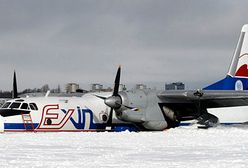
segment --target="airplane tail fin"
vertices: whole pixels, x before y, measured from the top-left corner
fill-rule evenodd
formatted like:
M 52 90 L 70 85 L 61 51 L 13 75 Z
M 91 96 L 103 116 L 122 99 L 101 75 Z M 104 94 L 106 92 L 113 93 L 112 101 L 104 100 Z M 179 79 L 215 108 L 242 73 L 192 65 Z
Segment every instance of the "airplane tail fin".
M 204 88 L 202 89 L 207 90 L 248 90 L 248 24 L 247 24 L 242 27 L 241 32 L 236 49 L 230 66 L 226 78 L 223 79 L 211 85 Z

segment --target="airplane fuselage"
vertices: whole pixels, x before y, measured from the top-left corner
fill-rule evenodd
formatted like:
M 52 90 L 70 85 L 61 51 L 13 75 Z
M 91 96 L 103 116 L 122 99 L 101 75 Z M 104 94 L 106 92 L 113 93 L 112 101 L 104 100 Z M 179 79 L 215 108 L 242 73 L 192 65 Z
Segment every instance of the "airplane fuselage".
M 81 97 L 39 97 L 19 98 L 7 101 L 9 104 L 9 106 L 5 108 L 1 108 L 1 112 L 6 111 L 6 117 L 2 118 L 2 123 L 5 131 L 39 131 L 44 132 L 67 131 L 101 131 L 105 130 L 107 120 L 108 120 L 110 108 L 105 105 L 103 101 L 97 98 L 91 94 L 86 94 Z M 114 118 L 114 123 L 116 127 L 121 126 L 120 130 L 131 125 L 123 122 Z M 100 93 L 104 95 L 108 95 L 112 93 Z M 10 113 L 16 113 L 16 115 L 8 116 L 13 114 Z
M 90 94 L 86 94 L 81 97 L 37 97 L 19 98 L 7 101 L 0 110 L 2 117 L 3 115 L 1 124 L 5 132 L 29 131 L 44 132 L 55 132 L 72 131 L 76 132 L 85 131 L 105 131 L 109 117 L 110 108 L 100 99 L 93 94 L 91 92 Z M 168 119 L 173 120 L 173 115 L 175 115 L 172 110 L 168 115 L 168 109 L 164 108 L 163 102 L 152 97 L 157 97 L 158 91 L 148 90 L 138 90 L 124 93 L 120 92 L 124 104 L 129 105 L 133 105 L 140 109 L 137 111 L 124 110 L 121 117 L 114 113 L 113 120 L 113 131 L 122 131 L 127 129 L 137 131 L 142 129 L 151 130 L 163 130 L 172 126 Z M 209 113 L 215 115 L 219 120 L 219 124 L 240 124 L 248 121 L 248 106 L 242 106 L 238 107 L 218 108 L 207 109 Z M 188 125 L 192 123 L 191 119 L 180 123 L 183 125 Z M 111 93 L 97 93 L 98 95 L 107 96 L 111 95 Z M 136 126 L 143 124 L 141 129 Z M 157 117 L 160 119 L 156 119 L 156 115 L 162 115 Z M 132 121 L 130 122 L 123 122 L 125 121 Z M 147 108 L 149 107 L 155 107 L 153 108 Z

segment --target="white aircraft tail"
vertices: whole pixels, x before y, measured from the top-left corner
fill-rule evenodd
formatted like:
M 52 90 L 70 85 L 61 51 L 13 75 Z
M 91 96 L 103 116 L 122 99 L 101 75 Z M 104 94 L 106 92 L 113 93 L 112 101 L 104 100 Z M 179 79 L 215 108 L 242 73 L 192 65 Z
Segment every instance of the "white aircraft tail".
M 242 28 L 238 43 L 235 51 L 234 54 L 229 70 L 228 75 L 232 77 L 243 77 L 247 78 L 248 76 L 248 24 L 247 24 L 242 27 Z
M 211 85 L 204 88 L 202 89 L 207 90 L 248 90 L 248 24 L 246 24 L 242 27 L 241 32 L 236 49 L 235 50 L 229 70 L 227 74 L 226 78 L 223 79 Z

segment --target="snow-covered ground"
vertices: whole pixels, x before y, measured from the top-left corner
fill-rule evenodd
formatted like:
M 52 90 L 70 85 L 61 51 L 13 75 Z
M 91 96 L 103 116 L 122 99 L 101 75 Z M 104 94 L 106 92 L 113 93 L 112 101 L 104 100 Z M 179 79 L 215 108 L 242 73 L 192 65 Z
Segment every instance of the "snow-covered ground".
M 132 132 L 112 133 L 105 132 L 101 133 L 84 132 L 78 133 L 4 133 L 0 134 L 0 167 L 91 167 L 124 167 L 128 168 L 133 167 L 174 167 L 215 167 L 248 167 L 248 126 L 240 127 L 219 127 L 206 130 L 200 130 L 193 127 L 184 127 L 172 129 L 161 132 L 142 132 L 136 133 Z

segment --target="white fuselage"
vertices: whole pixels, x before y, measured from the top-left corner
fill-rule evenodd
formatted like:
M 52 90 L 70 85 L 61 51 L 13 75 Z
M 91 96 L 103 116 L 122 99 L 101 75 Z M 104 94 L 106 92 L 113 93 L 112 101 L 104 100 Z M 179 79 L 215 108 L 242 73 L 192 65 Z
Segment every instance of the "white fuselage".
M 105 130 L 106 124 L 109 114 L 110 108 L 105 105 L 103 100 L 99 99 L 95 95 L 91 94 L 86 94 L 81 97 L 35 97 L 15 99 L 7 102 L 19 102 L 20 106 L 14 110 L 22 110 L 21 108 L 23 103 L 29 104 L 28 108 L 22 111 L 28 110 L 30 111 L 30 115 L 32 122 L 25 121 L 23 115 L 17 115 L 5 117 L 2 119 L 4 123 L 4 131 L 25 131 L 25 122 L 27 123 L 26 126 L 34 125 L 34 131 L 84 131 Z M 32 109 L 30 105 L 31 103 L 35 103 L 38 109 Z M 108 96 L 112 93 L 96 93 L 104 96 Z M 124 123 L 114 117 L 114 122 Z
M 223 124 L 239 124 L 243 123 L 248 122 L 248 106 L 239 106 L 237 107 L 232 107 L 218 108 L 214 108 L 208 109 L 208 112 L 218 117 L 220 123 Z
M 0 129 L 4 129 L 4 131 L 25 131 L 29 130 L 33 127 L 32 131 L 50 132 L 63 131 L 105 131 L 107 121 L 109 116 L 110 108 L 104 104 L 104 101 L 98 98 L 93 94 L 86 94 L 81 97 L 35 97 L 14 99 L 7 101 L 11 103 L 15 102 L 20 104 L 18 108 L 11 108 L 11 106 L 5 109 L 14 110 L 18 110 L 22 112 L 29 111 L 31 121 L 25 121 L 23 114 L 19 115 L 9 116 L 1 118 L 0 123 Z M 221 124 L 240 124 L 248 121 L 248 106 L 241 106 L 239 107 L 217 108 L 208 109 L 208 112 L 216 116 Z M 126 124 L 126 126 L 130 126 L 130 123 L 126 123 L 121 121 L 117 119 L 114 112 L 113 122 L 117 127 L 117 125 L 122 126 Z M 102 96 L 107 97 L 111 95 L 111 93 L 96 93 Z M 37 109 L 32 108 L 31 104 L 36 104 Z M 27 109 L 22 108 L 24 103 L 29 105 L 25 108 Z M 189 124 L 192 121 L 185 121 L 181 123 Z M 1 110 L 5 110 L 2 107 Z

